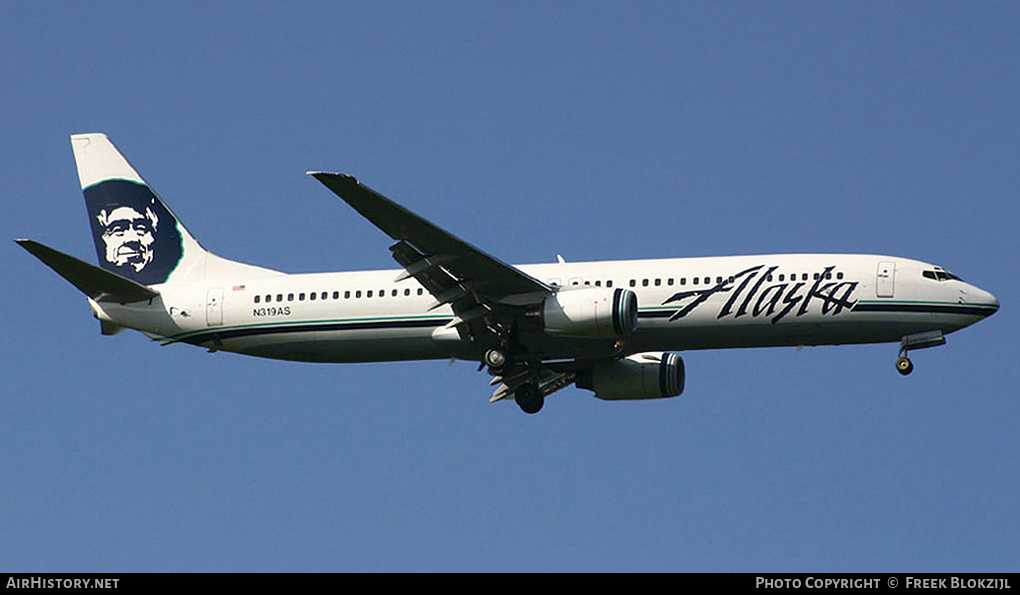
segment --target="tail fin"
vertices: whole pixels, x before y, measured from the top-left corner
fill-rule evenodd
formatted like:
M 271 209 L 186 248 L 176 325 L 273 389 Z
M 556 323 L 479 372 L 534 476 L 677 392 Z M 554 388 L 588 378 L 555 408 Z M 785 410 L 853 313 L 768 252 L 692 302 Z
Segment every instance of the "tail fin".
M 117 149 L 104 133 L 72 135 L 71 141 L 80 181 L 84 195 L 100 267 L 144 285 L 153 285 L 176 281 L 189 281 L 244 272 L 275 272 L 222 259 L 205 250 Z
M 204 250 L 104 134 L 81 134 L 70 137 L 82 189 L 84 194 L 100 267 L 145 285 L 165 283 L 179 272 L 186 271 L 205 256 Z

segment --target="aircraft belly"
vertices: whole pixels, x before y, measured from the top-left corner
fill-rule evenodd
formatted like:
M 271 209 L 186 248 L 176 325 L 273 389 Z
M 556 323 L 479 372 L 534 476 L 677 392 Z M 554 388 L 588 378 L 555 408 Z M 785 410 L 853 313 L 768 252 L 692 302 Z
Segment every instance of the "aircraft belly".
M 905 335 L 934 330 L 950 333 L 973 323 L 975 318 L 968 316 L 922 313 L 855 313 L 836 317 L 816 315 L 775 323 L 755 319 L 726 321 L 694 318 L 683 321 L 670 322 L 664 319 L 647 321 L 643 320 L 637 331 L 627 342 L 627 351 L 683 350 L 818 345 L 860 344 L 898 341 Z
M 450 356 L 448 350 L 431 339 L 431 329 L 415 329 L 411 330 L 344 330 L 308 331 L 254 335 L 223 339 L 222 350 L 265 358 L 295 361 L 329 363 L 344 363 L 415 360 L 424 359 L 442 359 Z

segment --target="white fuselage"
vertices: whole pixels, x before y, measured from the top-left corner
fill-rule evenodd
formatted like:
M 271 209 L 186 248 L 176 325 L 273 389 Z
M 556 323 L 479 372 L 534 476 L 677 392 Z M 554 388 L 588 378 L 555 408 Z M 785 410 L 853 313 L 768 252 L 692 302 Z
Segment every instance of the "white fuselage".
M 636 331 L 624 340 L 560 338 L 538 331 L 525 332 L 520 340 L 543 359 L 601 357 L 638 352 L 747 347 L 895 342 L 906 335 L 936 330 L 947 333 L 963 328 L 997 311 L 998 303 L 990 293 L 950 276 L 934 265 L 903 258 L 873 255 L 798 254 L 539 264 L 518 266 L 526 274 L 567 291 L 587 285 L 631 289 L 638 296 L 639 320 Z M 162 295 L 152 301 L 126 305 L 91 302 L 95 314 L 104 321 L 139 330 L 166 342 L 185 342 L 259 357 L 314 362 L 353 362 L 451 358 L 479 360 L 482 348 L 463 340 L 456 329 L 446 326 L 454 317 L 449 307 L 440 305 L 413 279 L 398 281 L 399 270 L 307 274 L 271 274 L 156 286 Z
M 206 250 L 175 216 L 104 133 L 73 134 L 71 141 L 98 259 L 98 267 L 28 238 L 15 241 L 86 295 L 104 334 L 134 328 L 165 344 L 180 342 L 258 357 L 307 362 L 364 362 L 454 358 L 479 361 L 493 377 L 493 402 L 512 397 L 525 413 L 538 413 L 548 395 L 572 384 L 605 400 L 656 399 L 681 395 L 687 374 L 679 350 L 901 342 L 895 369 L 906 376 L 914 369 L 908 352 L 944 344 L 946 335 L 994 314 L 1000 306 L 994 296 L 933 265 L 910 259 L 876 255 L 802 254 L 741 256 L 509 265 L 373 190 L 349 174 L 320 171 L 307 172 L 395 242 L 388 249 L 401 269 L 293 275 L 228 260 Z

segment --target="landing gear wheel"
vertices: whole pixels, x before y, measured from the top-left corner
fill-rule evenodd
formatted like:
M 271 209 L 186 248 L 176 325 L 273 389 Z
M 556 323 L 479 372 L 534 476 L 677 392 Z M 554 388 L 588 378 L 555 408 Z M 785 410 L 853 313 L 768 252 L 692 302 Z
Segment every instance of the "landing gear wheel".
M 490 369 L 495 374 L 500 373 L 507 365 L 509 361 L 509 357 L 506 350 L 500 347 L 494 347 L 487 350 L 484 355 L 483 361 Z
M 904 376 L 909 375 L 913 371 L 914 367 L 910 359 L 904 356 L 902 356 L 896 359 L 896 368 L 899 373 Z
M 519 407 L 526 413 L 531 414 L 538 413 L 542 408 L 544 404 L 544 396 L 537 385 L 529 383 L 519 386 L 514 393 L 514 398 Z

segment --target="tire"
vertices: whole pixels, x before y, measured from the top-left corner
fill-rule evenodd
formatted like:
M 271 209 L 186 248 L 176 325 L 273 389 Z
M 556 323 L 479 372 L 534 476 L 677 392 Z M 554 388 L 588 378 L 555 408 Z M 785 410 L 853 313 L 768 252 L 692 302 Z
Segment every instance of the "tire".
M 525 413 L 532 414 L 538 413 L 542 408 L 544 404 L 544 397 L 537 385 L 528 383 L 520 386 L 515 390 L 514 398 L 518 405 Z
M 484 355 L 484 362 L 491 367 L 501 367 L 505 365 L 507 358 L 507 353 L 501 348 L 495 347 L 487 350 Z
M 500 372 L 506 368 L 509 362 L 509 357 L 506 351 L 498 346 L 487 350 L 483 357 L 483 363 L 491 369 L 489 370 L 495 373 Z
M 914 367 L 911 360 L 906 357 L 899 357 L 896 361 L 896 368 L 899 373 L 904 376 L 908 375 L 912 372 Z

